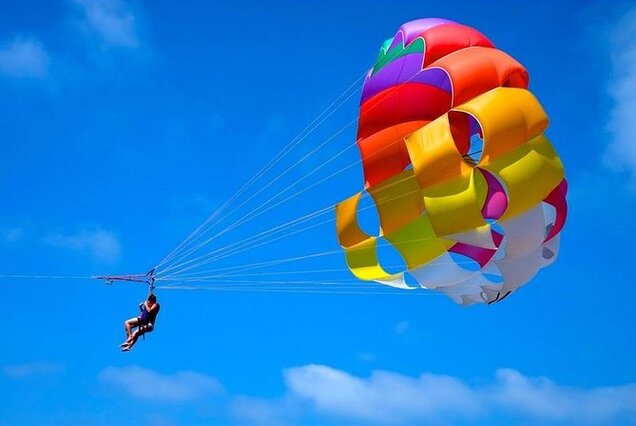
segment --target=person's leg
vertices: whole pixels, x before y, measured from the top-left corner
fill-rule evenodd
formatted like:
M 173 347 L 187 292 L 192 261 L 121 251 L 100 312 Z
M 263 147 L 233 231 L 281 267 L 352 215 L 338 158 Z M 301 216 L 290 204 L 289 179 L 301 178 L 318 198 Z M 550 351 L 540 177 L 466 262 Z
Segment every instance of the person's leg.
M 138 318 L 136 316 L 125 321 L 124 325 L 125 327 L 127 341 L 128 339 L 129 341 L 132 335 L 132 328 L 137 327 L 139 322 Z
M 145 326 L 139 326 L 139 328 L 133 332 L 132 336 L 127 340 L 125 345 L 124 348 L 126 350 L 130 350 L 134 346 L 137 341 L 139 337 L 143 336 L 145 333 Z
M 147 325 L 140 325 L 138 328 L 127 341 L 123 346 L 122 344 L 122 350 L 127 351 L 131 349 L 137 341 L 139 337 L 143 336 L 144 334 L 153 330 L 153 326 L 149 324 Z

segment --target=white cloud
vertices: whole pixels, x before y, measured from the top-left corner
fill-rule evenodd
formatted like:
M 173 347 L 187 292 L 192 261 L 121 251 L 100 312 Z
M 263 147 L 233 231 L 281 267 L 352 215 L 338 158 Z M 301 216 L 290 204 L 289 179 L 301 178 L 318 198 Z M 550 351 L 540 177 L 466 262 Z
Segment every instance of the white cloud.
M 285 380 L 289 389 L 294 395 L 311 400 L 319 412 L 348 418 L 389 423 L 401 422 L 411 419 L 433 418 L 443 414 L 462 417 L 470 417 L 481 411 L 478 397 L 473 390 L 456 378 L 441 375 L 425 374 L 416 379 L 387 371 L 375 371 L 368 379 L 358 378 L 346 372 L 322 365 L 309 365 L 285 370 Z
M 130 366 L 126 367 L 110 367 L 103 370 L 98 377 L 103 382 L 117 387 L 134 397 L 141 399 L 163 402 L 185 402 L 203 398 L 208 395 L 221 393 L 223 389 L 221 384 L 213 377 L 200 373 L 189 371 L 182 371 L 171 374 L 163 374 L 138 366 Z
M 513 369 L 498 369 L 493 379 L 488 381 L 481 380 L 476 384 L 457 377 L 428 373 L 413 377 L 390 371 L 374 371 L 367 377 L 361 377 L 324 365 L 311 364 L 284 370 L 286 390 L 284 395 L 272 399 L 246 396 L 223 397 L 215 401 L 228 404 L 228 413 L 238 424 L 271 426 L 302 423 L 301 419 L 311 419 L 311 424 L 325 424 L 327 418 L 343 424 L 489 424 L 491 419 L 500 425 L 503 418 L 514 424 L 560 424 L 564 425 L 607 424 L 626 424 L 636 419 L 636 383 L 603 387 L 582 387 L 564 386 L 544 377 L 528 377 Z M 105 368 L 98 377 L 102 382 L 137 399 L 159 402 L 211 402 L 205 397 L 223 394 L 223 387 L 215 378 L 205 374 L 189 371 L 165 374 L 137 366 Z M 39 371 L 12 367 L 14 376 L 19 376 L 21 371 Z M 154 419 L 161 423 L 166 419 Z
M 56 363 L 41 361 L 28 363 L 2 366 L 2 373 L 6 376 L 13 379 L 22 379 L 29 378 L 34 376 L 64 373 L 65 369 L 64 365 Z
M 527 378 L 515 370 L 501 369 L 496 372 L 497 383 L 491 388 L 492 392 L 488 400 L 500 407 L 523 414 L 544 419 L 602 423 L 620 414 L 628 414 L 636 417 L 636 384 L 612 387 L 603 387 L 588 389 L 581 389 L 559 385 L 547 378 Z
M 374 371 L 369 378 L 360 378 L 343 371 L 322 365 L 308 365 L 285 370 L 285 379 L 290 397 L 303 399 L 311 402 L 315 410 L 321 414 L 362 421 L 392 424 L 408 422 L 428 422 L 438 420 L 461 420 L 479 419 L 492 415 L 504 414 L 542 421 L 566 421 L 572 424 L 593 423 L 604 424 L 620 416 L 636 419 L 636 384 L 611 387 L 581 388 L 561 386 L 546 378 L 529 378 L 514 370 L 502 369 L 497 371 L 495 380 L 491 384 L 476 386 L 454 377 L 427 373 L 415 378 L 387 371 Z
M 607 167 L 616 171 L 626 171 L 630 174 L 632 185 L 636 186 L 636 126 L 636 120 L 634 115 L 636 110 L 636 7 L 623 16 L 619 22 L 613 24 L 614 31 L 611 36 L 608 50 L 612 55 L 612 79 L 609 83 L 609 90 L 613 105 L 610 110 L 608 128 L 612 136 L 612 140 L 606 150 L 604 160 Z
M 117 261 L 121 254 L 121 246 L 117 237 L 113 232 L 97 228 L 84 229 L 72 234 L 55 233 L 47 235 L 43 238 L 44 243 L 54 247 L 62 248 L 78 252 L 86 252 L 95 258 L 100 261 L 111 263 Z
M 26 39 L 16 38 L 11 41 L 0 46 L 0 73 L 11 77 L 22 78 L 45 78 L 48 74 L 50 59 L 48 54 L 40 42 L 34 39 Z
M 140 44 L 137 32 L 136 18 L 135 14 L 129 4 L 122 0 L 70 0 L 78 9 L 80 13 L 80 18 L 78 23 L 85 32 L 95 37 L 103 47 L 113 47 L 136 48 Z

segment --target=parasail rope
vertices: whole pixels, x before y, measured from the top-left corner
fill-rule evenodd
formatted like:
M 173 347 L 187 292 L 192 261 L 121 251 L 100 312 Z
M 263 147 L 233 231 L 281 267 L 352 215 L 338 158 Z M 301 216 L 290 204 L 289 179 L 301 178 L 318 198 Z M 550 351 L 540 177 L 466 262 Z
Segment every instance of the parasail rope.
M 264 246 L 281 239 L 304 232 L 309 229 L 315 228 L 319 226 L 333 221 L 333 219 L 329 219 L 324 221 L 281 235 L 274 238 L 262 237 L 260 239 L 228 251 L 222 254 L 218 254 L 200 262 L 182 269 L 169 276 L 175 276 L 188 271 L 224 258 L 238 254 L 255 248 Z M 264 239 L 268 239 L 266 241 L 259 244 L 252 245 L 251 243 L 261 241 Z
M 195 268 L 206 264 L 219 258 L 213 255 L 225 248 L 232 246 L 254 243 L 254 238 L 264 235 L 271 236 L 268 232 L 275 230 L 279 230 L 296 221 L 302 221 L 300 223 L 315 218 L 305 219 L 306 217 L 314 215 L 317 217 L 333 209 L 333 206 L 328 206 L 294 220 L 262 232 L 247 239 L 218 249 L 195 258 L 167 268 L 162 273 L 173 271 L 176 273 L 182 272 L 185 266 L 190 265 L 186 270 L 191 270 Z M 418 191 L 410 191 L 375 204 L 378 206 L 412 194 Z M 308 187 L 300 191 L 272 206 L 258 213 L 259 215 L 281 204 L 289 198 L 295 197 L 300 193 L 312 188 Z M 386 188 L 396 185 L 412 178 L 410 176 L 398 180 L 386 186 Z M 360 199 L 371 196 L 368 192 L 365 192 Z M 363 211 L 374 207 L 375 206 L 369 206 L 358 210 Z M 347 167 L 353 167 L 362 160 L 359 160 Z M 318 225 L 313 225 L 302 229 L 304 230 L 313 228 Z M 322 223 L 327 223 L 336 219 L 333 218 Z M 334 175 L 342 172 L 344 168 L 334 174 Z M 326 180 L 333 176 L 331 175 L 322 180 Z M 312 186 L 320 185 L 320 181 Z M 281 238 L 272 239 L 273 242 Z M 235 227 L 241 225 L 235 223 Z M 293 232 L 290 236 L 299 232 Z M 258 237 L 257 241 L 263 239 Z M 387 147 L 383 147 L 379 152 Z M 229 231 L 232 229 L 227 229 L 224 231 Z M 201 261 L 204 263 L 195 263 Z M 274 231 L 272 235 L 276 233 Z M 191 265 L 193 263 L 196 265 Z
M 208 254 L 206 258 L 197 263 L 186 268 L 182 268 L 167 275 L 169 277 L 184 276 L 183 273 L 197 268 L 229 256 L 235 255 L 245 251 L 265 245 L 277 240 L 299 233 L 303 231 L 336 220 L 333 218 L 290 232 L 277 238 L 273 238 L 263 243 L 255 245 L 250 245 L 263 239 L 263 234 L 267 234 L 267 231 L 262 232 L 260 237 L 257 235 L 241 242 L 232 244 L 226 247 L 234 246 L 227 252 L 210 257 L 208 256 L 216 254 L 213 252 Z M 415 190 L 386 199 L 376 205 L 378 206 L 412 194 L 419 191 Z M 419 242 L 433 239 L 438 237 L 429 237 L 425 238 L 413 239 L 404 242 Z M 405 177 L 386 186 L 389 187 L 411 178 L 412 177 Z M 390 245 L 391 244 L 380 240 L 378 246 Z M 362 211 L 376 207 L 374 206 L 367 206 L 357 211 Z M 210 272 L 215 270 L 209 270 L 194 272 L 197 273 Z M 456 263 L 463 263 L 470 264 L 473 262 L 453 262 Z M 370 196 L 368 192 L 361 197 Z M 341 253 L 341 250 L 337 250 L 336 253 Z M 330 250 L 328 253 L 332 253 Z
M 274 227 L 253 236 L 245 240 L 230 244 L 215 250 L 205 255 L 206 257 L 238 245 L 246 245 L 259 240 L 264 239 L 259 237 L 256 241 L 253 238 L 261 236 L 264 234 L 268 237 L 276 234 L 276 232 L 272 232 L 291 225 L 295 225 L 313 219 L 318 216 L 322 215 L 333 208 L 331 205 L 306 215 L 298 219 L 290 221 L 285 224 Z M 419 191 L 410 191 L 375 204 L 378 206 L 386 203 L 410 195 Z M 412 178 L 410 175 L 385 186 L 384 189 L 389 188 Z M 304 230 L 311 229 L 321 224 L 331 222 L 335 220 L 335 218 L 301 229 Z M 294 186 L 310 175 L 308 175 L 290 186 L 288 189 Z M 359 211 L 367 210 L 375 206 L 369 206 L 358 210 Z M 361 198 L 368 197 L 371 195 L 366 191 Z M 356 163 L 345 168 L 346 169 L 361 162 L 359 159 Z M 343 168 L 333 175 L 340 173 L 345 170 Z M 387 147 L 384 147 L 376 152 L 378 153 Z M 298 195 L 305 190 L 296 193 L 294 196 Z M 477 152 L 482 152 L 480 151 L 467 154 L 472 155 Z M 283 190 L 279 195 L 285 192 Z M 249 220 L 247 217 L 245 221 Z M 297 232 L 292 233 L 296 234 Z
M 280 230 L 303 223 L 325 214 L 333 209 L 331 205 L 309 213 L 263 231 L 258 234 L 252 236 L 245 240 L 229 244 L 223 247 L 219 248 L 219 250 L 244 243 L 261 236 L 275 233 Z M 162 270 L 160 275 L 166 273 L 166 271 L 178 268 L 182 264 L 177 264 Z
M 257 262 L 249 264 L 231 266 L 209 270 L 205 272 L 244 271 L 269 266 L 288 263 L 296 261 L 332 255 L 342 253 L 341 249 L 334 250 L 316 253 L 279 259 Z M 176 275 L 168 275 L 166 276 L 157 276 L 158 281 L 178 276 Z
M 297 274 L 320 273 L 336 272 L 345 271 L 350 271 L 350 268 L 329 268 L 325 269 L 320 269 L 298 270 L 282 271 L 241 274 L 234 274 L 214 275 L 207 277 L 200 277 L 203 278 L 214 278 L 222 276 L 223 277 L 258 277 L 268 275 L 291 274 Z M 179 281 L 184 281 L 196 278 L 180 278 L 184 276 L 180 276 Z M 163 279 L 163 281 L 169 281 L 172 279 Z M 401 265 L 397 265 L 393 267 L 398 267 Z
M 180 279 L 188 277 L 199 277 L 195 274 L 221 272 L 227 271 L 234 272 L 242 272 L 247 270 L 256 269 L 263 267 L 298 261 L 307 259 L 332 255 L 342 253 L 341 249 L 337 250 L 332 250 L 310 254 L 302 256 L 297 256 L 243 265 L 237 265 L 221 268 L 196 272 L 189 274 L 174 274 L 158 277 L 157 280 Z M 416 242 L 429 241 L 439 237 L 428 237 L 424 238 L 416 238 L 402 241 L 404 243 L 412 243 Z M 474 261 L 452 261 L 450 262 L 439 262 L 436 264 L 474 264 Z M 393 245 L 389 242 L 378 240 L 376 245 L 379 247 Z M 355 248 L 349 248 L 349 251 L 363 250 L 367 248 Z M 209 277 L 227 276 L 225 275 L 213 275 Z
M 288 197 L 270 207 L 263 210 L 257 214 L 249 217 L 253 213 L 267 206 L 267 204 L 289 189 L 288 188 L 277 194 L 267 202 L 246 214 L 233 223 L 227 228 L 204 241 L 195 247 L 182 254 L 178 257 L 177 261 L 182 260 L 188 255 L 198 250 L 220 236 L 232 230 L 265 212 L 279 205 L 312 188 L 347 169 L 348 169 L 361 162 L 359 159 L 356 163 L 352 164 L 303 190 L 298 192 L 291 197 Z M 303 157 L 286 170 L 274 180 L 277 180 L 285 174 L 336 137 L 359 119 L 357 117 L 331 136 L 308 154 Z M 367 113 L 396 92 L 400 90 L 402 86 L 392 89 L 374 105 L 366 111 Z M 215 222 L 210 228 L 217 224 L 230 214 L 235 211 L 256 195 L 255 193 L 251 197 L 229 213 Z M 328 159 L 327 163 L 331 161 L 358 143 L 354 142 L 344 150 L 339 153 L 334 157 Z M 174 270 L 176 265 L 172 265 L 165 270 Z M 409 83 L 417 74 L 408 79 L 405 83 Z M 309 175 L 313 174 L 317 170 L 313 170 Z M 265 188 L 261 188 L 260 193 Z
M 332 206 L 328 206 L 281 225 L 279 225 L 252 236 L 245 240 L 232 243 L 190 260 L 167 268 L 164 272 L 182 267 L 200 260 L 204 261 L 188 268 L 188 271 L 228 256 L 213 256 L 217 253 L 221 252 L 226 249 L 237 248 L 253 243 L 274 235 L 283 228 L 294 226 L 307 221 L 324 214 L 332 209 Z M 244 216 L 244 220 L 238 223 L 233 224 L 227 229 L 211 237 L 211 240 L 239 226 L 243 223 L 269 210 L 311 188 L 311 186 L 298 192 L 276 204 L 250 217 L 249 214 Z M 332 222 L 335 218 L 312 225 L 278 238 L 273 238 L 266 243 L 250 247 L 251 248 L 259 247 L 288 236 L 297 234 L 302 231 L 314 228 L 322 224 Z M 410 191 L 396 197 L 390 198 L 380 203 L 377 203 L 376 206 L 413 194 L 418 191 Z M 327 177 L 323 181 L 326 180 L 361 162 L 361 159 Z M 385 189 L 413 178 L 409 176 L 398 180 L 386 186 Z M 370 196 L 369 192 L 365 192 L 360 199 Z M 375 206 L 369 206 L 358 210 L 363 211 Z M 380 149 L 374 154 L 377 154 L 389 146 Z M 233 252 L 230 254 L 237 254 L 247 250 L 242 250 L 239 252 Z M 467 154 L 472 155 L 482 150 Z M 319 181 L 314 186 L 323 182 Z M 259 209 L 254 209 L 251 213 Z M 284 191 L 278 194 L 279 195 L 285 192 Z
M 165 290 L 198 290 L 217 291 L 240 292 L 269 293 L 294 293 L 317 294 L 370 295 L 390 295 L 413 296 L 425 297 L 438 296 L 443 296 L 442 293 L 429 292 L 399 291 L 377 291 L 373 292 L 369 291 L 347 291 L 302 289 L 298 290 L 285 288 L 252 288 L 248 289 L 233 287 L 235 286 L 221 287 L 189 286 L 159 286 L 158 288 Z
M 0 275 L 0 279 L 92 279 L 92 276 L 70 276 L 48 275 Z
M 252 210 L 238 219 L 223 230 L 184 252 L 173 259 L 176 261 L 182 260 L 190 254 L 194 253 L 220 236 L 232 230 L 265 212 L 271 210 L 268 208 L 259 213 L 258 210 L 268 206 L 271 202 L 288 191 L 295 186 L 337 158 L 357 144 L 353 143 L 337 154 L 329 159 L 306 175 L 285 189 L 276 194 L 265 203 Z M 326 140 L 319 146 L 311 152 L 302 158 L 272 181 L 253 194 L 238 206 L 216 221 L 215 225 L 220 222 L 251 200 L 288 172 L 326 144 L 332 140 L 352 124 L 354 120 Z M 315 187 L 315 184 L 307 188 L 294 194 L 294 196 L 287 198 L 284 201 L 291 199 L 308 189 Z M 346 170 L 344 169 L 330 176 L 329 178 Z M 169 269 L 173 268 L 176 265 L 171 265 Z M 355 166 L 353 164 L 345 169 Z M 279 202 L 272 207 L 279 205 Z M 256 211 L 259 214 L 253 215 Z M 323 179 L 320 183 L 327 179 Z
M 293 198 L 319 185 L 325 181 L 342 172 L 357 165 L 354 163 L 320 180 L 285 198 L 266 208 L 262 209 L 262 205 L 253 210 L 241 219 L 233 223 L 226 228 L 209 238 L 209 242 L 235 229 L 241 225 L 267 212 Z M 180 267 L 192 263 L 200 258 L 196 258 L 180 263 L 181 264 L 170 266 L 162 271 L 165 272 L 176 269 Z
M 307 191 L 315 187 L 337 175 L 361 163 L 361 159 L 356 161 L 307 187 L 306 187 L 270 206 L 266 203 L 254 209 L 221 231 L 204 241 L 201 246 L 196 247 L 195 251 L 201 248 L 206 244 L 226 233 L 253 219 L 287 201 L 294 198 Z M 163 273 L 171 271 L 208 257 L 212 253 L 207 253 L 192 259 L 171 265 L 163 270 Z M 306 217 L 315 213 L 328 211 L 332 209 L 331 205 L 307 214 Z M 406 177 L 398 180 L 386 186 L 387 188 L 410 179 L 410 177 Z M 386 202 L 411 194 L 413 191 L 410 192 L 384 201 Z M 378 154 L 391 146 L 385 146 L 375 152 L 374 155 Z M 284 192 L 282 192 L 270 199 L 270 202 Z M 370 196 L 366 192 L 363 197 Z M 355 143 L 345 149 L 350 149 Z M 275 228 L 280 228 L 285 225 L 280 225 Z M 305 217 L 303 215 L 299 220 Z
M 247 239 L 229 244 L 192 260 L 193 262 L 200 259 L 211 257 L 218 253 L 236 248 L 240 248 L 244 245 L 259 241 L 263 239 L 280 233 L 284 230 L 287 231 L 287 228 L 293 227 L 306 222 L 310 221 L 331 211 L 334 207 L 331 206 L 321 209 L 285 223 L 274 227 L 251 236 Z M 168 269 L 176 269 L 181 265 L 176 265 Z M 311 225 L 307 228 L 302 229 L 310 229 L 316 226 Z M 166 273 L 167 269 L 162 272 Z
M 357 282 L 350 280 L 292 280 L 271 279 L 267 280 L 241 280 L 221 279 L 190 281 L 181 281 L 175 280 L 175 284 L 166 284 L 164 285 L 173 287 L 199 285 L 203 284 L 210 287 L 221 287 L 230 284 L 242 288 L 261 288 L 266 285 L 274 285 L 285 288 L 296 289 L 303 287 L 312 286 L 309 288 L 327 288 L 331 289 L 335 288 L 344 289 L 350 288 L 361 289 L 377 289 L 377 284 L 368 282 L 364 283 Z
M 346 285 L 359 287 L 370 286 L 374 287 L 378 284 L 371 282 L 361 282 L 350 279 L 342 280 L 335 279 L 323 280 L 283 280 L 279 279 L 257 280 L 226 279 L 222 277 L 214 279 L 192 279 L 168 280 L 178 283 L 173 285 L 178 285 L 181 283 L 192 283 L 196 282 L 207 283 L 235 283 L 248 286 L 253 285 L 258 286 L 264 283 L 285 284 L 315 284 L 331 286 L 333 285 L 342 286 Z
M 303 230 L 297 230 L 252 247 L 245 248 L 246 241 L 232 244 L 225 249 L 221 248 L 205 255 L 186 262 L 177 263 L 164 270 L 163 274 L 172 270 L 173 274 L 168 276 L 177 276 L 188 270 L 202 266 L 215 260 L 270 243 L 270 242 L 296 234 Z M 350 165 L 306 188 L 270 206 L 262 205 L 251 211 L 222 231 L 211 237 L 177 257 L 177 261 L 201 248 L 219 236 L 224 234 L 292 198 L 314 187 L 330 178 L 359 163 L 359 159 L 356 163 Z M 249 197 L 236 207 L 215 221 L 216 224 L 220 222 L 284 176 L 292 169 L 316 152 L 357 120 L 353 120 L 349 124 L 297 161 L 267 185 Z M 321 166 L 304 177 L 269 200 L 270 203 L 311 175 L 337 158 L 354 145 L 353 143 L 343 151 L 334 156 Z M 262 240 L 283 226 L 278 226 L 273 230 L 265 231 L 259 234 L 259 238 L 249 238 L 250 243 Z M 312 225 L 307 228 L 312 228 L 333 220 L 333 219 Z M 224 250 L 227 252 L 222 255 L 211 256 Z M 308 221 L 318 216 L 310 213 Z M 182 267 L 191 263 L 196 263 L 186 268 Z M 213 223 L 206 232 L 214 226 Z M 386 97 L 394 93 L 390 93 Z M 200 261 L 197 265 L 196 261 Z
M 228 206 L 248 189 L 275 165 L 279 162 L 290 152 L 307 137 L 346 102 L 355 92 L 351 92 L 345 99 L 341 101 L 342 98 L 364 78 L 367 72 L 366 71 L 359 77 L 326 108 L 308 125 L 286 146 L 258 172 L 251 178 L 219 208 L 215 211 L 198 227 L 185 239 L 180 243 L 165 257 L 157 265 L 158 268 L 173 258 L 186 247 L 189 242 L 199 237 L 206 232 L 200 232 Z M 324 117 L 323 117 L 335 104 L 339 104 Z
M 276 164 L 288 153 L 308 136 L 323 122 L 345 103 L 355 92 L 350 94 L 326 116 L 317 123 L 315 122 L 333 106 L 363 78 L 366 73 L 364 73 L 354 81 L 347 89 L 307 126 L 282 150 L 264 167 L 246 183 L 201 225 L 177 247 L 157 265 L 162 265 L 172 257 L 177 254 L 194 235 L 206 225 L 236 198 L 237 198 L 263 175 Z M 314 128 L 309 128 L 316 123 Z

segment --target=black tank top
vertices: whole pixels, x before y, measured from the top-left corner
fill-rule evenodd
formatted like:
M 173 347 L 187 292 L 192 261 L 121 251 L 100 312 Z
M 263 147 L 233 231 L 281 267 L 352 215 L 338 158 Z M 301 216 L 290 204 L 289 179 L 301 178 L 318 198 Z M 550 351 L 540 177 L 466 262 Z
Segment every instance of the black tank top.
M 151 323 L 154 325 L 158 314 L 160 309 L 160 305 L 157 303 L 154 308 L 150 310 L 147 314 L 146 319 L 146 323 Z

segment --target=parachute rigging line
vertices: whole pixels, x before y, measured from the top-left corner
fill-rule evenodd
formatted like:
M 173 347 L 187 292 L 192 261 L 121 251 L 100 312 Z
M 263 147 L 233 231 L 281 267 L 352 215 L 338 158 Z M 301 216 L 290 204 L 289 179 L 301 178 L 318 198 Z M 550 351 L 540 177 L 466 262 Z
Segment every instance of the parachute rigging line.
M 263 188 L 262 188 L 230 212 L 217 220 L 202 234 L 206 233 L 213 227 L 246 203 L 259 193 L 260 193 L 274 182 L 281 178 L 285 174 L 310 156 L 316 152 L 339 134 L 345 130 L 358 120 L 363 115 L 379 105 L 389 97 L 400 91 L 401 87 L 392 89 L 374 105 L 364 113 L 357 117 L 346 125 L 308 154 L 307 154 L 295 163 Z M 221 235 L 222 235 L 232 230 L 256 216 L 254 216 L 246 220 L 246 217 L 253 213 L 257 208 L 240 218 L 226 229 L 209 238 L 196 246 L 189 249 L 177 256 L 176 257 L 176 263 L 190 254 L 198 250 Z M 289 197 L 269 208 L 264 210 L 257 215 L 259 215 L 294 197 Z M 300 191 L 296 195 L 314 187 L 319 183 L 323 182 L 328 179 L 324 179 L 310 187 Z M 343 151 L 335 156 L 341 155 L 344 151 L 357 144 L 353 143 Z M 173 265 L 165 269 L 168 270 L 175 269 Z M 415 76 L 415 75 L 406 81 L 406 83 L 410 82 Z M 336 174 L 328 176 L 329 179 Z M 278 194 L 272 198 L 277 198 Z M 263 208 L 265 206 L 259 206 L 259 208 Z M 288 191 L 288 188 L 282 192 Z M 334 159 L 333 158 L 329 160 L 329 162 Z M 315 170 L 314 171 L 309 174 L 313 174 Z M 353 94 L 352 92 L 349 97 Z M 272 199 L 269 200 L 271 203 Z
M 352 83 L 326 108 L 311 122 L 281 151 L 255 175 L 251 178 L 232 196 L 221 206 L 216 210 L 199 226 L 170 252 L 150 271 L 144 275 L 140 274 L 124 275 L 111 275 L 97 276 L 92 278 L 104 280 L 106 284 L 111 284 L 117 281 L 137 282 L 146 283 L 149 287 L 150 291 L 153 292 L 155 288 L 155 273 L 160 267 L 181 257 L 181 253 L 186 249 L 188 245 L 199 239 L 213 227 L 215 223 L 209 224 L 221 213 L 236 199 L 256 182 L 268 171 L 304 140 L 328 118 L 332 115 L 352 96 L 357 92 L 357 84 L 365 77 L 366 72 L 361 75 Z
M 317 186 L 321 183 L 354 166 L 358 163 L 352 164 L 325 178 L 293 194 L 270 207 L 267 205 L 282 195 L 352 148 L 357 144 L 353 143 L 335 155 L 326 160 L 319 166 L 314 169 L 308 174 L 299 179 L 281 191 L 273 195 L 268 201 L 247 213 L 224 229 L 196 246 L 191 248 L 174 259 L 177 262 L 200 249 L 217 238 L 244 224 L 277 206 Z M 237 211 L 241 207 L 275 182 L 288 172 L 337 136 L 356 121 L 354 120 L 326 140 L 318 147 L 295 163 L 281 174 L 266 185 L 224 216 L 218 219 L 217 223 L 219 223 L 231 214 Z
M 366 75 L 366 71 L 352 83 L 326 108 L 308 125 L 286 146 L 258 172 L 253 176 L 234 194 L 221 206 L 215 211 L 198 227 L 185 239 L 180 243 L 163 259 L 157 264 L 156 268 L 160 267 L 170 260 L 182 251 L 188 243 L 200 236 L 194 237 L 207 225 L 213 220 L 235 200 L 255 183 L 274 166 L 278 163 L 299 144 L 304 140 L 328 118 L 344 104 L 356 91 L 352 91 Z M 351 92 L 342 100 L 341 99 L 349 92 Z
M 6 274 L 4 275 L 0 275 L 0 279 L 66 279 L 64 280 L 71 279 L 94 279 L 94 276 L 71 276 L 49 275 L 28 275 L 18 274 L 10 275 Z
M 246 289 L 234 286 L 220 287 L 192 286 L 185 287 L 185 286 L 176 287 L 172 286 L 159 286 L 158 289 L 165 290 L 178 290 L 213 291 L 241 292 L 264 293 L 286 293 L 309 294 L 327 294 L 331 295 L 335 294 L 346 295 L 393 295 L 398 296 L 427 297 L 439 297 L 444 295 L 435 293 L 412 292 L 404 291 L 363 291 L 348 291 L 303 289 L 271 288 L 266 287 L 262 288 L 254 288 Z
M 213 256 L 217 253 L 230 246 L 239 246 L 249 245 L 250 249 L 262 246 L 274 241 L 282 239 L 283 237 L 272 238 L 266 242 L 255 246 L 251 246 L 252 243 L 260 241 L 264 238 L 273 236 L 275 232 L 269 233 L 270 231 L 279 230 L 285 227 L 292 224 L 296 225 L 315 218 L 325 213 L 333 211 L 333 206 L 328 206 L 311 213 L 283 224 L 264 231 L 245 240 L 230 244 L 226 246 L 184 262 L 169 267 L 163 270 L 162 274 L 172 271 L 171 277 L 221 259 L 228 256 Z M 310 229 L 325 223 L 329 223 L 334 221 L 335 217 L 328 220 L 301 229 L 287 234 L 285 236 L 295 235 L 304 230 Z M 378 206 L 412 194 L 417 191 L 410 191 L 388 199 L 376 204 Z M 357 161 L 322 180 L 328 179 L 334 175 L 340 173 L 345 169 L 353 167 L 362 161 L 357 159 Z M 410 179 L 407 177 L 395 181 L 387 185 L 386 188 L 392 187 Z M 257 214 L 259 215 L 272 209 L 288 199 L 284 199 L 278 203 Z M 363 211 L 373 208 L 375 206 L 369 206 L 358 210 Z M 370 196 L 369 192 L 365 192 L 361 198 Z M 298 192 L 304 192 L 312 187 L 308 187 Z M 234 251 L 227 255 L 238 254 L 239 252 Z M 322 182 L 318 181 L 312 186 L 316 186 Z M 298 195 L 296 192 L 292 197 Z

